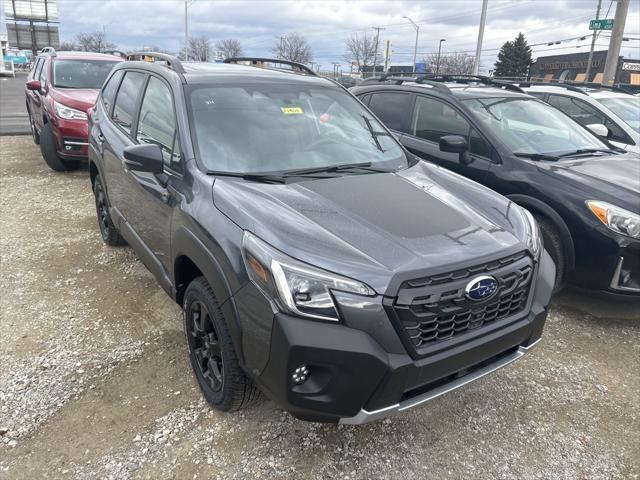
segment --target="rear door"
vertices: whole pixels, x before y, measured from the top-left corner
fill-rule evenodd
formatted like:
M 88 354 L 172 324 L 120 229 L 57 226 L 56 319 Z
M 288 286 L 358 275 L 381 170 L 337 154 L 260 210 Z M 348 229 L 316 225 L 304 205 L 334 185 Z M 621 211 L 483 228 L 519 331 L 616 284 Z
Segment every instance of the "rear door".
M 43 115 L 42 106 L 44 87 L 41 91 L 27 90 L 27 96 L 29 103 L 29 108 L 37 131 L 41 130 L 43 124 L 42 117 Z M 38 60 L 28 78 L 28 80 L 40 80 L 43 69 L 47 63 L 47 58 L 41 57 Z
M 402 143 L 413 153 L 424 159 L 442 166 L 479 182 L 484 180 L 494 155 L 491 146 L 479 131 L 473 127 L 463 114 L 451 104 L 436 98 L 422 95 L 417 95 L 407 134 L 403 136 Z M 460 162 L 460 154 L 440 151 L 439 144 L 440 138 L 446 135 L 458 135 L 466 138 L 469 146 L 468 156 L 474 161 L 469 165 L 465 165 Z

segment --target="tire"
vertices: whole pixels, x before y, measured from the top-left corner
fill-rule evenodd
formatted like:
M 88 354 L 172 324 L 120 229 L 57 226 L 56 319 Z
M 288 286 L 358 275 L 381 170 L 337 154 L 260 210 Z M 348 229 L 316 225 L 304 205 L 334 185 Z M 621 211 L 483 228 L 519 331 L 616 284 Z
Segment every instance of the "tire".
M 550 220 L 546 217 L 541 215 L 534 215 L 534 216 L 540 227 L 544 243 L 544 247 L 552 258 L 556 266 L 556 273 L 554 289 L 554 293 L 559 292 L 563 286 L 563 280 L 565 268 L 565 258 L 564 249 L 562 245 L 562 240 L 557 230 Z
M 30 111 L 28 110 L 29 114 L 29 118 L 30 126 L 32 137 L 34 144 L 39 145 L 40 143 L 40 136 L 37 131 L 36 128 L 35 123 L 33 119 Z
M 42 155 L 45 161 L 50 168 L 55 171 L 67 171 L 75 169 L 79 167 L 79 161 L 71 160 L 73 161 L 67 161 L 63 160 L 58 156 L 56 146 L 54 134 L 49 123 L 45 123 L 42 128 L 39 137 L 40 147 Z
M 197 381 L 204 397 L 215 408 L 222 411 L 236 411 L 254 403 L 260 398 L 260 393 L 240 367 L 225 320 L 214 294 L 204 277 L 198 277 L 189 284 L 185 293 L 183 307 L 184 326 L 188 349 L 189 358 Z
M 106 244 L 110 246 L 119 246 L 126 245 L 126 242 L 120 234 L 114 224 L 110 216 L 108 206 L 108 201 L 102 181 L 101 176 L 97 175 L 94 181 L 93 189 L 94 193 L 98 223 L 103 241 Z

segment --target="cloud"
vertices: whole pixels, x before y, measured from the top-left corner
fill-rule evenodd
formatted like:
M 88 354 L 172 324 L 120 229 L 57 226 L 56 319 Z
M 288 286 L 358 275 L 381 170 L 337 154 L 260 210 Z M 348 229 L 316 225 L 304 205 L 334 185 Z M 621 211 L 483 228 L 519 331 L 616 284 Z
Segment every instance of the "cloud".
M 393 64 L 408 64 L 412 61 L 415 32 L 413 27 L 403 16 L 408 16 L 420 25 L 419 57 L 437 51 L 439 38 L 446 38 L 443 53 L 458 51 L 475 52 L 478 26 L 482 2 L 477 0 L 356 1 L 352 0 L 316 1 L 311 0 L 249 1 L 195 0 L 188 9 L 190 35 L 205 35 L 213 41 L 224 38 L 239 38 L 249 55 L 268 56 L 275 38 L 295 31 L 306 37 L 312 47 L 316 61 L 328 69 L 332 62 L 341 60 L 344 53 L 344 41 L 352 32 L 374 34 L 373 26 L 382 26 L 380 41 L 391 40 Z M 105 29 L 109 39 L 123 49 L 137 49 L 150 44 L 177 53 L 184 44 L 184 2 L 180 0 L 59 0 L 61 38 L 71 40 L 77 33 Z M 597 0 L 489 0 L 481 64 L 484 71 L 492 67 L 499 47 L 506 41 L 513 39 L 520 32 L 525 33 L 530 44 L 551 42 L 589 34 L 588 21 L 595 16 Z M 553 47 L 542 45 L 534 47 L 534 56 L 586 51 L 590 42 L 586 41 L 567 41 Z M 625 34 L 640 38 L 640 0 L 631 0 Z M 640 58 L 640 40 L 623 43 L 622 56 Z M 599 50 L 606 49 L 609 40 L 603 36 L 598 40 Z M 603 17 L 611 1 L 603 0 Z M 613 17 L 616 8 L 612 5 L 608 17 Z

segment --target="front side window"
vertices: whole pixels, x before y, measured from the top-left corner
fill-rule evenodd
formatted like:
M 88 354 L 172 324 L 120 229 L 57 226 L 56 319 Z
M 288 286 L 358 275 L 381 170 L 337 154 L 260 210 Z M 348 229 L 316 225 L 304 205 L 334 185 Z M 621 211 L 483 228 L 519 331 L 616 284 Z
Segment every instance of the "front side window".
M 110 113 L 115 97 L 118 88 L 123 74 L 123 70 L 119 70 L 112 75 L 103 88 L 101 96 L 104 106 L 108 114 Z
M 449 135 L 458 135 L 466 138 L 469 135 L 470 127 L 469 123 L 455 110 L 441 101 L 421 96 L 417 96 L 416 102 L 411 130 L 411 134 L 429 141 L 438 142 L 442 136 Z
M 117 94 L 112 117 L 114 122 L 122 128 L 128 133 L 131 129 L 132 123 L 137 105 L 138 99 L 144 83 L 145 78 L 145 74 L 138 72 L 127 72 L 124 77 Z
M 113 67 L 117 62 L 111 61 L 89 60 L 56 60 L 53 65 L 53 83 L 57 88 L 63 88 L 100 89 L 106 78 Z
M 165 165 L 170 168 L 176 168 L 172 163 L 179 162 L 179 155 L 174 155 L 174 147 L 176 143 L 176 120 L 172 96 L 168 86 L 156 77 L 150 77 L 142 102 L 136 135 L 136 140 L 140 143 L 151 143 L 159 145 L 162 151 Z
M 596 109 L 585 102 L 572 97 L 561 95 L 551 94 L 547 102 L 555 107 L 583 125 L 596 124 L 604 124 L 604 115 Z
M 206 86 L 195 85 L 187 89 L 190 118 L 199 156 L 207 170 L 238 173 L 281 172 L 289 170 L 324 168 L 339 165 L 368 162 L 384 168 L 402 168 L 409 164 L 402 148 L 389 132 L 353 97 L 337 87 L 278 83 L 279 84 L 261 84 Z
M 489 129 L 514 153 L 553 155 L 558 155 L 584 149 L 607 149 L 608 147 L 596 137 L 578 124 L 567 119 L 566 115 L 551 106 L 530 98 L 516 97 L 512 98 L 483 98 L 463 100 L 471 113 L 479 123 L 483 124 L 485 128 Z
M 605 106 L 637 132 L 640 133 L 640 98 L 629 95 L 624 97 L 615 97 L 598 99 Z
M 404 127 L 410 107 L 411 97 L 409 94 L 396 92 L 384 92 L 382 93 L 376 93 L 372 94 L 368 106 L 385 124 L 390 129 L 398 131 L 405 131 Z

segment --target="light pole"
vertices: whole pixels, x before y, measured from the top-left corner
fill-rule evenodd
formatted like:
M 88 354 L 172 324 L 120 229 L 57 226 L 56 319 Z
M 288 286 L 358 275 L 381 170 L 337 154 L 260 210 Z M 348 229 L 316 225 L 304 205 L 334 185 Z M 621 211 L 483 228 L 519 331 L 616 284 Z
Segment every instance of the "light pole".
M 485 25 L 488 0 L 483 0 L 480 23 L 477 42 L 476 55 L 474 59 L 473 69 L 472 74 L 477 76 L 479 72 L 480 62 L 480 58 L 482 46 Z
M 446 41 L 446 39 L 440 39 L 439 43 L 439 47 L 438 51 L 436 67 L 436 76 L 439 72 L 439 65 L 440 61 L 441 49 L 442 43 Z
M 185 39 L 185 61 L 188 61 L 189 42 L 188 23 L 188 7 L 192 5 L 195 0 L 184 0 L 184 17 Z
M 418 44 L 419 32 L 419 25 L 416 24 L 412 19 L 407 16 L 403 16 L 403 18 L 407 19 L 413 26 L 415 28 L 416 32 L 414 51 L 413 60 L 413 67 L 414 73 L 416 70 L 416 61 Z

